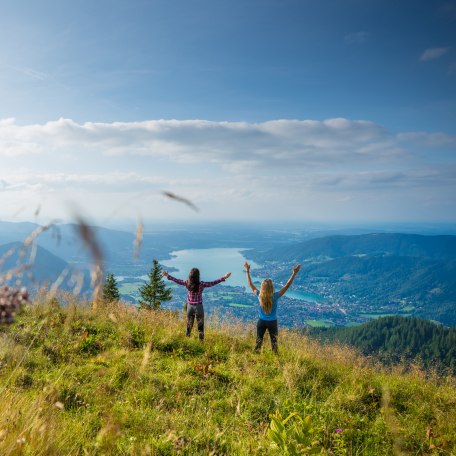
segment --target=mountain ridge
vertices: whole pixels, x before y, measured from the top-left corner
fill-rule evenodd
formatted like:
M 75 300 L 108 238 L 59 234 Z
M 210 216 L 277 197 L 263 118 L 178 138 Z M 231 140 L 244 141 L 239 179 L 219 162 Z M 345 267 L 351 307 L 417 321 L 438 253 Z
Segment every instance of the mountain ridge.
M 439 259 L 451 259 L 456 258 L 456 235 L 430 235 L 395 233 L 370 233 L 372 234 L 348 235 L 339 235 L 327 236 L 308 240 L 284 247 L 279 247 L 254 255 L 257 260 L 278 260 L 285 258 L 292 262 L 306 257 L 317 258 L 326 256 L 332 258 L 342 257 L 352 255 L 386 255 L 420 257 Z
M 32 244 L 27 246 L 20 242 L 13 242 L 0 245 L 0 279 L 2 283 L 14 286 L 24 286 L 28 288 L 33 292 L 44 286 L 48 287 L 55 283 L 61 278 L 62 282 L 60 288 L 67 291 L 73 290 L 76 284 L 72 282 L 72 274 L 76 273 L 77 269 L 61 258 L 41 246 Z M 86 270 L 78 271 L 81 276 L 80 292 L 85 293 L 90 289 L 90 279 Z

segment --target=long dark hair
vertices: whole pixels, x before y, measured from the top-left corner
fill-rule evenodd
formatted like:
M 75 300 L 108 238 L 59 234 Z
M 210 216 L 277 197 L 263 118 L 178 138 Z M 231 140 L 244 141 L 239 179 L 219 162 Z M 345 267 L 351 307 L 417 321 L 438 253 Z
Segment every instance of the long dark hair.
M 187 288 L 191 291 L 196 293 L 199 289 L 200 285 L 200 273 L 199 269 L 193 267 L 190 271 L 189 275 Z

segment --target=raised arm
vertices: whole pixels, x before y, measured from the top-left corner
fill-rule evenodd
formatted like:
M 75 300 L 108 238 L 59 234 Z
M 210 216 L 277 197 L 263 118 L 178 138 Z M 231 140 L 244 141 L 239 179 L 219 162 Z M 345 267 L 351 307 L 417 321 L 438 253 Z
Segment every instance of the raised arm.
M 299 263 L 297 266 L 292 269 L 292 271 L 293 271 L 291 276 L 288 280 L 284 287 L 278 292 L 279 297 L 283 296 L 288 289 L 291 285 L 300 269 L 301 265 Z
M 220 283 L 230 277 L 231 273 L 232 272 L 228 272 L 222 277 L 214 281 L 208 282 L 202 281 L 200 282 L 201 284 L 204 288 L 211 287 Z
M 250 266 L 247 261 L 244 263 L 244 267 L 245 267 L 248 284 L 252 291 L 256 294 L 258 293 L 258 290 L 253 283 L 251 279 L 250 272 Z
M 178 284 L 186 286 L 186 281 L 179 279 L 176 278 L 172 276 L 166 271 L 162 271 L 162 275 L 166 277 L 169 280 L 173 281 Z

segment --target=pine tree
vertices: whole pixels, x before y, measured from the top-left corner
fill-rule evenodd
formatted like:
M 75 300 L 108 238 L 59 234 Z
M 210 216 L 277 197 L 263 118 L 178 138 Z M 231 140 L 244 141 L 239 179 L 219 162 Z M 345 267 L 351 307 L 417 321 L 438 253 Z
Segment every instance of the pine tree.
M 139 303 L 141 308 L 149 309 L 156 309 L 160 308 L 162 302 L 170 301 L 172 297 L 172 292 L 170 288 L 166 287 L 162 274 L 162 270 L 157 260 L 154 258 L 152 268 L 148 275 L 150 281 L 146 283 L 139 289 L 140 296 Z
M 118 288 L 117 282 L 114 275 L 112 273 L 108 273 L 106 280 L 103 287 L 103 292 L 102 297 L 103 301 L 108 302 L 112 302 L 120 300 L 120 294 Z

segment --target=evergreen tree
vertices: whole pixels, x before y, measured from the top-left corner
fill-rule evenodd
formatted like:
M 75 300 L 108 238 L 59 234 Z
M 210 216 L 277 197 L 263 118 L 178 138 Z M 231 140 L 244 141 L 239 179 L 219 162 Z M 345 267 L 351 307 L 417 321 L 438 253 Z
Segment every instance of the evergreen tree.
M 141 308 L 149 309 L 156 309 L 160 308 L 162 302 L 170 301 L 172 297 L 172 290 L 166 286 L 162 274 L 162 270 L 157 260 L 154 258 L 152 268 L 148 275 L 150 281 L 146 283 L 139 289 L 140 295 L 139 303 Z
M 120 298 L 120 294 L 118 288 L 117 282 L 113 274 L 112 273 L 108 273 L 106 280 L 103 287 L 103 291 L 102 298 L 103 296 L 103 301 L 107 302 L 111 302 L 118 301 Z

